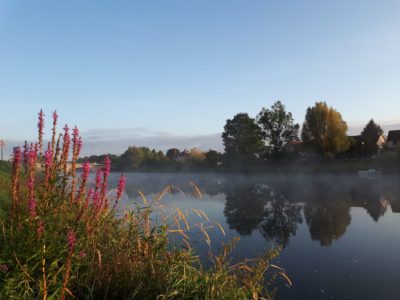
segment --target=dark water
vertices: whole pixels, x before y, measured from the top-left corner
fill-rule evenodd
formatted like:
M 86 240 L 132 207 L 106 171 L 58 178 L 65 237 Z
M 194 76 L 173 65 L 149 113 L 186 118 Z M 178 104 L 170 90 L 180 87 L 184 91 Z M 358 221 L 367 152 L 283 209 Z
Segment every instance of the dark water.
M 382 177 L 375 179 L 361 179 L 354 175 L 338 176 L 275 176 L 262 177 L 202 174 L 127 174 L 127 193 L 130 201 L 138 199 L 138 189 L 150 199 L 169 185 L 178 186 L 184 193 L 175 188 L 161 200 L 166 207 L 178 207 L 182 209 L 196 208 L 204 211 L 212 221 L 220 223 L 225 230 L 225 236 L 219 230 L 210 230 L 213 251 L 218 251 L 221 242 L 227 242 L 237 235 L 241 238 L 234 253 L 234 260 L 250 257 L 260 254 L 274 246 L 281 245 L 283 249 L 276 263 L 284 268 L 294 284 L 290 288 L 281 283 L 277 293 L 277 299 L 400 299 L 400 177 Z M 200 255 L 206 255 L 209 249 L 202 236 L 201 232 L 194 230 L 191 236 Z M 190 182 L 195 183 L 201 191 L 203 197 L 198 197 L 198 193 Z M 200 222 L 196 214 L 191 214 L 192 223 Z

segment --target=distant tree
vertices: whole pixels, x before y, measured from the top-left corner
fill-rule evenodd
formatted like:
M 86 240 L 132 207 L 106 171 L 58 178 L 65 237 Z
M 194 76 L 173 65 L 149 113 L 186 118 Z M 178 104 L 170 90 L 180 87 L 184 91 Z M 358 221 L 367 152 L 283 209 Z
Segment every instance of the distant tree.
M 363 130 L 361 134 L 362 146 L 363 155 L 370 156 L 374 155 L 378 152 L 379 148 L 377 144 L 378 139 L 383 132 L 382 128 L 371 119 L 366 125 Z
M 154 149 L 150 149 L 147 147 L 143 147 L 129 146 L 127 150 L 121 155 L 117 161 L 117 169 L 123 171 L 131 171 L 140 169 L 143 170 L 148 170 L 157 168 L 162 167 L 166 159 L 164 155 L 161 151 L 157 151 Z
M 206 157 L 205 156 L 205 152 L 197 148 L 194 148 L 190 149 L 188 154 L 188 158 L 200 161 L 204 161 Z
M 180 154 L 180 150 L 176 148 L 170 148 L 172 149 L 168 149 L 166 153 L 166 157 L 170 160 L 176 160 L 178 159 Z
M 341 114 L 331 107 L 330 107 L 324 102 L 317 102 L 314 106 L 307 109 L 302 131 L 302 139 L 304 142 L 313 144 L 319 152 L 324 154 L 327 157 L 332 157 L 347 150 L 350 144 L 347 135 L 347 124 L 342 119 Z
M 205 160 L 206 166 L 210 168 L 214 168 L 218 166 L 218 165 L 222 160 L 222 154 L 214 150 L 211 150 L 211 149 L 205 153 Z
M 252 117 L 251 119 L 247 113 L 240 113 L 235 115 L 233 119 L 228 119 L 224 127 L 224 131 L 222 135 L 223 142 L 225 149 L 225 158 L 228 164 L 234 164 L 238 167 L 247 165 L 249 162 L 253 162 L 262 155 L 264 147 L 261 129 Z
M 269 153 L 272 157 L 277 159 L 283 157 L 284 148 L 286 144 L 292 141 L 299 141 L 299 125 L 295 124 L 291 112 L 286 112 L 285 107 L 279 100 L 272 105 L 270 109 L 263 108 L 261 112 L 257 115 L 257 121 L 261 128 L 263 133 L 263 137 L 268 145 Z
M 185 157 L 185 164 L 190 168 L 198 168 L 205 164 L 204 163 L 204 162 L 206 158 L 204 151 L 201 150 L 197 148 L 194 148 L 190 149 Z

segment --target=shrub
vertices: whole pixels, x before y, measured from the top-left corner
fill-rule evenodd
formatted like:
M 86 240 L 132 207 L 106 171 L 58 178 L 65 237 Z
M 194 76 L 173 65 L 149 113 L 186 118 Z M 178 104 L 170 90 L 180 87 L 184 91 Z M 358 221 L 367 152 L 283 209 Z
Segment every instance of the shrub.
M 266 288 L 265 273 L 272 271 L 276 275 L 286 276 L 282 270 L 269 263 L 277 255 L 277 251 L 268 252 L 264 257 L 230 265 L 229 253 L 234 243 L 225 247 L 221 254 L 210 256 L 212 267 L 205 268 L 191 248 L 186 232 L 189 228 L 185 214 L 178 209 L 172 217 L 165 216 L 158 222 L 153 217 L 156 201 L 152 203 L 137 204 L 132 210 L 117 214 L 115 210 L 125 188 L 125 178 L 121 175 L 114 196 L 108 196 L 108 179 L 110 171 L 110 160 L 106 157 L 102 168 L 98 169 L 93 184 L 89 184 L 90 166 L 88 162 L 83 162 L 81 173 L 77 173 L 77 160 L 82 147 L 82 140 L 76 127 L 72 131 L 72 137 L 67 124 L 59 136 L 56 130 L 58 115 L 54 111 L 51 141 L 43 151 L 44 116 L 41 110 L 38 125 L 39 137 L 36 144 L 25 144 L 24 148 L 15 148 L 10 192 L 11 200 L 8 211 L 2 218 L 3 235 L 0 244 L 0 298 L 15 299 L 63 299 L 68 298 L 93 299 L 239 299 L 264 297 L 271 298 L 271 292 Z M 171 237 L 177 234 L 181 235 L 181 244 L 171 243 Z

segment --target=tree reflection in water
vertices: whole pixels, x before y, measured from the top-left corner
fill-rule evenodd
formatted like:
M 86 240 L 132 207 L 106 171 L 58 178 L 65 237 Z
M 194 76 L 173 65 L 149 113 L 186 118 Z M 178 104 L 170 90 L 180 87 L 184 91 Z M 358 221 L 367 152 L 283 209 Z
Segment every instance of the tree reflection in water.
M 351 199 L 346 194 L 343 186 L 334 185 L 318 182 L 316 182 L 309 187 L 309 198 L 304 207 L 304 213 L 306 222 L 309 227 L 310 233 L 312 240 L 318 240 L 322 246 L 327 246 L 331 245 L 333 241 L 339 239 L 346 231 L 347 227 L 351 222 L 350 207 L 351 209 Z
M 226 201 L 224 212 L 227 222 L 231 229 L 235 229 L 241 235 L 250 235 L 254 229 L 258 229 L 267 240 L 271 240 L 284 247 L 288 244 L 290 236 L 296 234 L 297 224 L 302 222 L 301 207 L 299 204 L 289 202 L 284 195 L 276 192 L 265 185 L 253 185 L 249 184 L 225 186 Z
M 146 195 L 159 193 L 169 184 L 182 188 L 169 190 L 172 195 L 185 191 L 188 197 L 198 198 L 190 183 L 194 181 L 204 195 L 212 196 L 225 195 L 224 215 L 230 228 L 235 230 L 241 235 L 250 235 L 255 230 L 259 231 L 266 240 L 274 242 L 284 247 L 288 245 L 290 238 L 295 235 L 299 224 L 305 219 L 311 238 L 324 246 L 329 246 L 345 234 L 347 229 L 351 222 L 351 207 L 364 208 L 374 221 L 378 223 L 387 211 L 390 204 L 393 213 L 400 212 L 400 187 L 398 183 L 398 177 L 387 177 L 380 180 L 362 180 L 352 175 L 336 176 L 302 176 L 266 177 L 224 176 L 203 174 L 197 175 L 166 175 L 158 176 L 146 175 L 142 177 L 130 173 L 131 179 L 128 183 L 127 192 L 131 199 L 137 198 L 139 188 Z
M 268 181 L 268 185 L 248 182 L 244 184 L 237 183 L 224 185 L 224 191 L 226 198 L 224 212 L 228 225 L 242 235 L 250 235 L 256 228 L 267 240 L 272 241 L 284 247 L 288 244 L 290 237 L 296 235 L 297 225 L 303 221 L 301 210 L 303 206 L 303 212 L 312 240 L 317 241 L 323 246 L 329 246 L 336 240 L 343 236 L 351 222 L 351 207 L 363 207 L 376 223 L 385 214 L 390 201 L 394 207 L 397 202 L 389 199 L 395 198 L 392 194 L 399 195 L 399 191 L 390 192 L 389 186 L 383 187 L 380 183 L 361 180 L 353 177 L 333 180 L 314 178 L 306 180 L 282 180 Z

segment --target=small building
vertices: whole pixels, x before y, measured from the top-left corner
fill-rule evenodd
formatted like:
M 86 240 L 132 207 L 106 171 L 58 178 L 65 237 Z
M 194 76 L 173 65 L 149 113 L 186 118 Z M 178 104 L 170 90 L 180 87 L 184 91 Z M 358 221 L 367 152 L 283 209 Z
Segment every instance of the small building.
M 400 146 L 400 130 L 392 130 L 388 132 L 387 142 L 388 148 L 395 148 L 398 146 Z
M 378 147 L 378 149 L 382 150 L 385 144 L 386 144 L 386 140 L 384 135 L 382 134 L 380 134 L 376 136 L 376 144 Z M 359 145 L 363 145 L 365 141 L 363 139 L 361 135 L 357 135 L 353 136 L 350 136 L 348 137 L 354 139 L 357 144 Z

